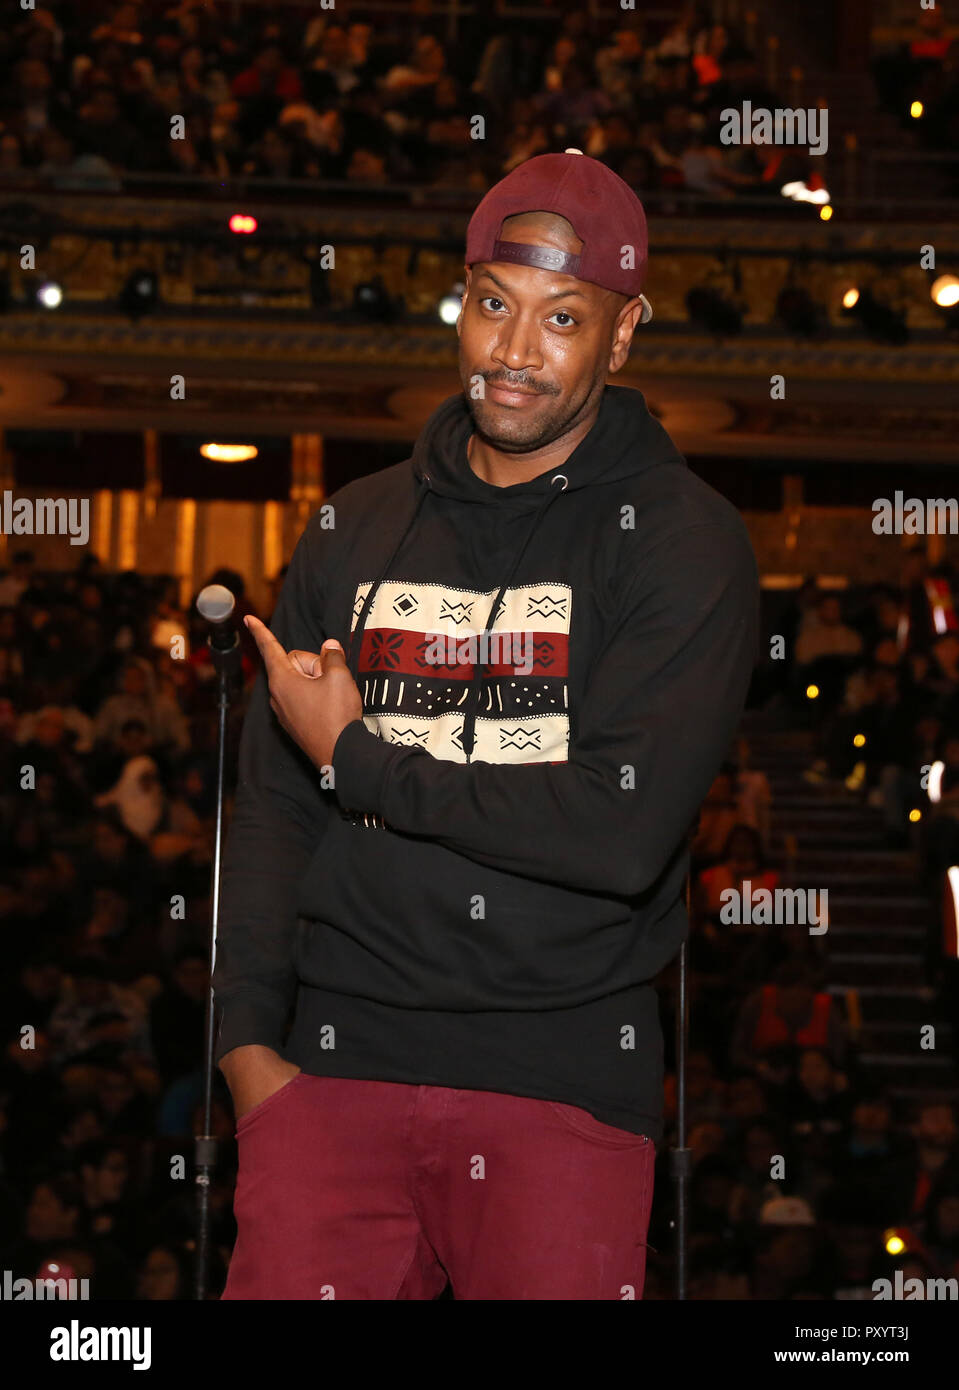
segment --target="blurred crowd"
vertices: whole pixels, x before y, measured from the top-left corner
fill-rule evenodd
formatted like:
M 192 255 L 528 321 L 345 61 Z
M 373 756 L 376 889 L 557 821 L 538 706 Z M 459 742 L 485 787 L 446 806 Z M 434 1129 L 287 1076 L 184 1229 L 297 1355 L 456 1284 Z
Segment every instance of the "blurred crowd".
M 954 154 L 959 142 L 959 44 L 954 36 L 955 15 L 948 17 L 944 5 L 918 9 L 912 20 L 910 36 L 883 45 L 875 56 L 872 67 L 881 108 L 898 116 L 903 125 L 910 127 L 921 145 L 930 150 Z M 918 122 L 910 114 L 914 102 L 921 102 L 922 117 Z
M 444 41 L 442 24 L 402 11 L 366 13 L 361 3 L 320 11 L 295 6 L 239 13 L 231 4 L 147 0 L 131 3 L 53 0 L 0 31 L 0 184 L 119 191 L 125 174 L 339 181 L 375 187 L 407 182 L 484 190 L 520 162 L 538 153 L 575 147 L 604 161 L 638 190 L 687 192 L 709 201 L 770 195 L 787 182 L 821 183 L 824 161 L 791 146 L 727 145 L 720 140 L 720 112 L 727 107 L 788 105 L 765 87 L 756 57 L 734 28 L 712 22 L 709 5 L 689 4 L 674 21 L 625 13 L 600 23 L 583 6 L 544 10 L 539 21 L 490 15 L 484 5 L 463 17 L 456 44 Z
M 215 802 L 215 681 L 201 629 L 180 607 L 177 582 L 103 573 L 91 555 L 73 573 L 37 574 L 30 551 L 20 551 L 0 582 L 0 920 L 5 964 L 0 986 L 0 1269 L 29 1279 L 55 1264 L 64 1276 L 89 1279 L 93 1297 L 188 1298 L 194 1222 L 193 1135 L 199 1132 L 204 1009 L 208 992 L 209 896 Z M 223 1278 L 234 1236 L 231 1202 L 235 1162 L 231 1100 L 217 1071 L 213 1131 L 225 1141 L 212 1193 L 215 1286 Z M 209 579 L 231 587 L 241 613 L 251 611 L 240 576 L 223 570 Z M 239 705 L 230 728 L 230 767 L 234 766 Z M 247 682 L 256 668 L 249 649 L 243 653 Z
M 703 804 L 691 850 L 691 1054 L 688 1077 L 691 1158 L 691 1298 L 872 1299 L 876 1278 L 959 1278 L 959 1120 L 955 1104 L 936 1101 L 910 1106 L 884 1088 L 859 1058 L 860 1009 L 853 992 L 832 987 L 825 937 L 800 924 L 772 927 L 735 919 L 729 889 L 742 896 L 801 886 L 793 856 L 772 832 L 776 801 L 768 776 L 755 768 L 748 738 L 739 736 Z M 957 580 L 949 565 L 932 566 L 918 549 L 905 555 L 900 582 L 840 593 L 808 579 L 765 625 L 782 639 L 781 658 L 758 670 L 749 703 L 774 713 L 779 728 L 811 733 L 815 758 L 796 781 L 834 796 L 834 804 L 872 806 L 881 846 L 914 850 L 919 873 L 909 885 L 926 894 L 928 931 L 921 970 L 953 1033 L 937 1045 L 951 1057 L 953 1090 L 959 1064 L 959 967 L 944 946 L 955 919 L 945 870 L 959 860 L 959 613 L 952 602 Z M 671 1250 L 670 1203 L 654 1204 L 650 1242 L 657 1250 Z M 668 1261 L 653 1261 L 646 1297 L 672 1296 Z M 670 1187 L 669 1155 L 661 1151 L 656 1173 L 661 1193 Z M 667 1104 L 675 1113 L 675 1076 L 668 1077 Z M 781 1169 L 771 1174 L 772 1155 L 781 1156 Z
M 30 1279 L 53 1267 L 91 1280 L 93 1297 L 188 1299 L 194 1230 L 192 1136 L 199 1131 L 215 779 L 215 684 L 202 633 L 173 580 L 103 572 L 91 555 L 72 573 L 37 574 L 30 552 L 15 552 L 0 585 L 0 909 L 7 961 L 0 990 L 0 1268 Z M 691 1296 L 698 1298 L 872 1298 L 872 1281 L 900 1267 L 906 1277 L 959 1275 L 959 1127 L 954 1106 L 934 1102 L 905 1111 L 859 1063 L 855 1022 L 842 995 L 828 990 L 823 941 L 800 926 L 770 930 L 723 916 L 727 889 L 786 887 L 795 880 L 774 827 L 775 793 L 741 733 L 703 805 L 692 843 L 692 1048 L 688 1076 L 692 1185 Z M 907 555 L 902 585 L 842 597 L 809 581 L 770 622 L 790 654 L 774 691 L 758 671 L 750 706 L 778 707 L 787 727 L 813 729 L 817 755 L 805 777 L 880 808 L 892 844 L 901 846 L 911 804 L 924 805 L 924 823 L 913 831 L 933 909 L 945 866 L 959 857 L 959 741 L 951 737 L 959 692 L 959 623 L 951 603 L 951 575 Z M 231 1205 L 236 1161 L 231 1100 L 217 1071 L 212 1129 L 223 1142 L 213 1188 L 213 1296 L 221 1289 L 235 1233 Z M 659 1154 L 647 1297 L 672 1297 L 669 1148 L 675 1141 L 675 1074 L 667 1070 L 667 1132 Z M 251 611 L 241 575 L 222 570 L 208 578 L 233 590 L 240 613 Z M 941 799 L 930 804 L 919 776 L 939 759 Z M 883 1243 L 891 1227 L 901 1230 L 905 1253 L 892 1258 Z M 234 769 L 242 700 L 230 725 L 228 767 Z M 258 657 L 245 636 L 244 685 L 248 692 Z M 934 939 L 928 962 L 931 984 L 944 963 Z

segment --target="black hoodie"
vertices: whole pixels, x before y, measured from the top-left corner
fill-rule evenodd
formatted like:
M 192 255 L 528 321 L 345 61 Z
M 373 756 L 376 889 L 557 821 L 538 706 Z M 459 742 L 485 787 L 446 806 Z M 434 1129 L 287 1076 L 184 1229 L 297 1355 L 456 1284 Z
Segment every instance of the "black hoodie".
M 757 652 L 759 577 L 745 525 L 735 508 L 691 471 L 637 390 L 606 386 L 597 422 L 561 467 L 512 486 L 496 487 L 474 475 L 466 456 L 472 421 L 463 395 L 451 397 L 430 417 L 410 461 L 345 486 L 311 519 L 294 553 L 271 626 L 283 646 L 317 651 L 329 636 L 342 643 L 364 701 L 364 718 L 345 727 L 333 750 L 334 790 L 279 727 L 261 673 L 244 724 L 237 797 L 225 858 L 214 987 L 221 1017 L 216 1056 L 248 1042 L 270 1045 L 312 1074 L 496 1091 L 581 1106 L 603 1123 L 662 1139 L 662 1039 L 652 978 L 674 956 L 688 929 L 682 891 L 688 860 L 686 834 L 736 731 Z M 285 1021 L 295 999 L 295 1020 L 286 1042 Z

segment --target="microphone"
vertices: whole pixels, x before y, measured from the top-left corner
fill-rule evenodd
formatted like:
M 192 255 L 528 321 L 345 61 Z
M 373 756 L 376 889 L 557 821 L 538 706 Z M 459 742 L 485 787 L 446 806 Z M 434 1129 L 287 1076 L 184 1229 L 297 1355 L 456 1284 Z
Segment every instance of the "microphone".
M 208 643 L 212 652 L 225 653 L 230 651 L 239 644 L 239 634 L 234 616 L 235 598 L 231 591 L 224 586 L 217 584 L 207 586 L 201 590 L 196 601 L 196 609 L 209 625 Z
M 208 625 L 208 650 L 220 683 L 221 692 L 225 691 L 229 685 L 240 680 L 242 671 L 242 657 L 238 627 L 234 614 L 235 600 L 231 591 L 224 586 L 213 584 L 205 587 L 197 597 L 196 608 Z

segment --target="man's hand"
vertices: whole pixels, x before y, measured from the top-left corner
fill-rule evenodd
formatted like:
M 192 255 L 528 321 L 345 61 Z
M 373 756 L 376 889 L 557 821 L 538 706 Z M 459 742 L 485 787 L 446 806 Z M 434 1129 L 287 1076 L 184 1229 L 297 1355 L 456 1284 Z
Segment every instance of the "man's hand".
M 271 1048 L 260 1045 L 245 1045 L 233 1049 L 222 1058 L 219 1065 L 231 1092 L 236 1120 L 240 1120 L 249 1111 L 287 1084 L 301 1069 L 283 1058 Z
M 244 620 L 256 643 L 264 662 L 269 685 L 271 706 L 281 725 L 318 768 L 331 765 L 334 747 L 343 727 L 363 717 L 362 698 L 347 666 L 342 647 L 333 638 L 324 643 L 320 654 L 298 650 L 287 653 L 264 623 L 249 615 Z

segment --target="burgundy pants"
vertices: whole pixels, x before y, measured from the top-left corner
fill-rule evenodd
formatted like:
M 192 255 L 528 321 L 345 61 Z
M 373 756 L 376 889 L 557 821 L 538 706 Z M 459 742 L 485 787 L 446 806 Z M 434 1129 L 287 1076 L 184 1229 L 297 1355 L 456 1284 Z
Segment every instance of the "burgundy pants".
M 237 1127 L 239 1171 L 234 1203 L 238 1234 L 224 1297 L 229 1300 L 429 1300 L 440 1294 L 449 1278 L 457 1300 L 622 1300 L 642 1298 L 655 1154 L 652 1140 L 606 1125 L 576 1106 L 491 1092 L 300 1074 L 241 1118 Z

